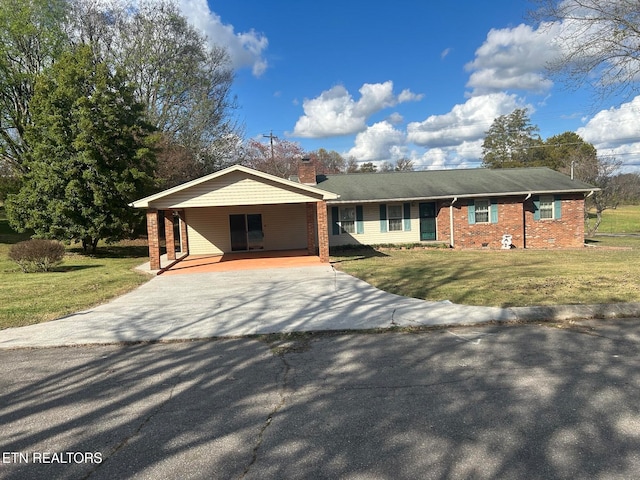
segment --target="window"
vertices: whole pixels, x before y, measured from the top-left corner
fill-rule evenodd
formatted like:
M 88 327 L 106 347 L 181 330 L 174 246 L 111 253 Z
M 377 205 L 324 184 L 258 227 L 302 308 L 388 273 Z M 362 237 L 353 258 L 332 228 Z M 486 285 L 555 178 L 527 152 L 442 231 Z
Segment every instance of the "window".
M 351 234 L 364 234 L 363 206 L 359 205 L 354 205 L 356 206 L 331 207 L 332 230 L 332 235 Z
M 540 219 L 554 219 L 554 196 L 540 196 L 540 202 L 539 207 Z
M 388 219 L 388 231 L 403 231 L 403 209 L 402 205 L 387 205 Z
M 475 200 L 474 205 L 475 203 L 475 223 L 489 223 L 489 200 Z
M 342 233 L 347 233 L 351 234 L 355 233 L 355 222 L 356 216 L 355 207 L 344 207 L 339 209 L 339 222 Z
M 411 207 L 410 203 L 406 203 L 402 204 L 390 204 L 392 205 L 382 204 L 379 205 L 380 219 L 380 232 L 384 233 L 391 231 L 411 231 Z

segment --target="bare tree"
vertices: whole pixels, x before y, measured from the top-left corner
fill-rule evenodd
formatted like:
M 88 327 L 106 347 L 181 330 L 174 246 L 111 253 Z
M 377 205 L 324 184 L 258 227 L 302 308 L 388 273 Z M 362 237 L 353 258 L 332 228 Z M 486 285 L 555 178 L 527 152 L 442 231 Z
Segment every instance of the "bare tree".
M 351 156 L 347 159 L 347 162 L 345 168 L 345 172 L 348 173 L 357 173 L 359 169 L 359 165 L 355 157 Z
M 319 174 L 337 174 L 343 172 L 345 169 L 346 163 L 343 157 L 337 151 L 328 151 L 323 148 L 321 148 L 316 151 L 307 154 L 316 167 L 316 172 Z
M 206 37 L 187 21 L 173 0 L 112 0 L 101 2 L 93 0 L 70 0 L 72 4 L 70 34 L 76 42 L 91 44 L 103 61 L 124 72 L 133 86 L 136 100 L 146 105 L 148 119 L 163 135 L 165 139 L 188 151 L 202 165 L 205 173 L 220 169 L 229 163 L 242 133 L 232 114 L 237 105 L 231 90 L 234 75 L 229 55 L 223 47 L 209 44 Z
M 63 28 L 67 6 L 66 0 L 34 0 L 27 2 L 17 2 L 10 0 L 0 0 L 0 168 L 3 176 L 17 177 L 27 170 L 24 166 L 25 154 L 29 152 L 29 148 L 24 139 L 25 130 L 32 124 L 30 104 L 34 93 L 36 77 L 53 64 L 55 60 L 69 44 Z
M 278 140 L 271 144 L 262 143 L 253 139 L 247 142 L 243 149 L 239 159 L 241 164 L 257 170 L 283 178 L 288 178 L 297 175 L 299 161 L 305 156 L 302 147 L 297 143 L 284 140 Z
M 587 198 L 585 204 L 585 224 L 587 231 L 587 236 L 593 235 L 598 229 L 602 220 L 602 212 L 611 208 L 616 208 L 619 202 L 619 186 L 615 181 L 615 172 L 621 167 L 621 162 L 615 158 L 607 157 L 583 157 L 582 161 L 575 162 L 574 169 L 575 177 L 600 188 L 600 191 L 594 193 Z M 589 213 L 591 210 L 595 210 L 595 220 L 592 219 Z
M 561 76 L 569 86 L 577 88 L 585 84 L 591 85 L 603 98 L 616 93 L 620 93 L 629 98 L 636 95 L 640 89 L 638 81 L 640 77 L 640 8 L 637 0 L 532 0 L 539 8 L 530 15 L 544 28 L 553 28 L 558 30 L 554 37 L 560 53 L 559 58 L 548 65 L 549 74 Z

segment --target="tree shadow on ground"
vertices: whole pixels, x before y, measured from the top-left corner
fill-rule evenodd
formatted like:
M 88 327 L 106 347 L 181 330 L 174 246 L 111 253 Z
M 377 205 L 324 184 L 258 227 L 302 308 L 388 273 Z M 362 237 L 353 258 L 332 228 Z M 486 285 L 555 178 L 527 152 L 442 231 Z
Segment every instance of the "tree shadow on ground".
M 388 255 L 369 246 L 361 245 L 350 246 L 331 248 L 330 255 L 337 258 L 330 263 L 336 264 L 360 260 L 377 257 L 388 257 Z
M 206 342 L 9 351 L 0 352 L 6 371 L 0 382 L 0 422 L 5 428 L 3 446 L 5 452 L 101 452 L 102 463 L 54 464 L 15 462 L 3 466 L 3 478 L 176 478 L 194 471 L 193 478 L 425 478 L 459 479 L 530 478 L 633 478 L 638 467 L 638 373 L 638 324 L 620 321 L 573 329 L 542 325 L 472 328 L 416 333 L 317 335 L 294 338 L 294 345 L 267 345 L 254 339 L 229 339 Z
M 74 247 L 68 250 L 71 253 L 87 256 L 94 258 L 118 258 L 122 259 L 129 258 L 143 258 L 148 256 L 148 248 L 143 245 L 128 245 L 115 244 L 111 245 L 99 246 L 94 253 L 89 251 L 85 252 L 81 247 Z
M 51 269 L 50 272 L 62 273 L 66 273 L 83 270 L 88 269 L 103 267 L 105 265 L 61 265 Z

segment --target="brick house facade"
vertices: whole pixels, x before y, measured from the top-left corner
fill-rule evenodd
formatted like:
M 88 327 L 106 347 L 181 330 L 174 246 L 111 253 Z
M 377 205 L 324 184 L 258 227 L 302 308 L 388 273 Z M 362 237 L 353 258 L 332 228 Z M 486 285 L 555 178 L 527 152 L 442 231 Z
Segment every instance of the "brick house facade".
M 452 248 L 478 248 L 501 249 L 506 247 L 503 242 L 508 236 L 510 248 L 571 248 L 584 246 L 584 197 L 598 189 L 547 168 L 497 170 L 481 169 L 319 176 L 318 186 L 339 195 L 338 199 L 328 201 L 330 217 L 330 245 L 436 242 L 448 244 Z M 355 227 L 342 228 L 339 223 L 355 213 Z
M 528 199 L 521 197 L 506 197 L 494 199 L 497 216 L 496 222 L 469 223 L 469 205 L 454 205 L 454 241 L 452 246 L 456 248 L 477 248 L 502 249 L 502 235 L 511 235 L 512 248 L 571 248 L 582 247 L 584 243 L 584 195 L 571 194 L 562 196 L 556 200 L 561 202 L 560 210 L 561 218 L 540 219 L 535 216 L 536 207 L 533 197 Z M 439 237 L 444 240 L 451 238 L 449 212 L 450 202 L 442 202 L 439 209 L 438 222 Z
M 584 198 L 597 188 L 546 168 L 491 170 L 485 169 L 433 171 L 316 176 L 312 162 L 304 161 L 301 165 L 299 179 L 286 180 L 241 166 L 235 166 L 131 203 L 134 208 L 146 208 L 151 269 L 160 267 L 160 231 L 158 215 L 164 215 L 166 245 L 174 245 L 177 231 L 181 253 L 222 255 L 227 252 L 261 250 L 304 250 L 311 255 L 318 254 L 322 262 L 329 262 L 329 248 L 337 246 L 440 242 L 455 248 L 505 248 L 504 237 L 509 236 L 511 248 L 570 248 L 582 246 L 584 241 Z M 168 260 L 176 259 L 174 249 L 168 248 Z

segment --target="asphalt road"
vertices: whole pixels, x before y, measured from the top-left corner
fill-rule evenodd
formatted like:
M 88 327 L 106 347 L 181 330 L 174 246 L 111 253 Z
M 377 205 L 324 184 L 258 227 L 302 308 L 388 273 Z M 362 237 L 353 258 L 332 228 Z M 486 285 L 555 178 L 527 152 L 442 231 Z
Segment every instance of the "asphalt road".
M 434 478 L 621 479 L 638 478 L 640 470 L 640 325 L 639 319 L 565 324 L 465 327 L 409 333 L 404 332 L 295 335 L 284 340 L 245 338 L 181 343 L 98 346 L 0 351 L 0 479 L 128 479 L 294 479 L 298 478 L 391 479 Z

